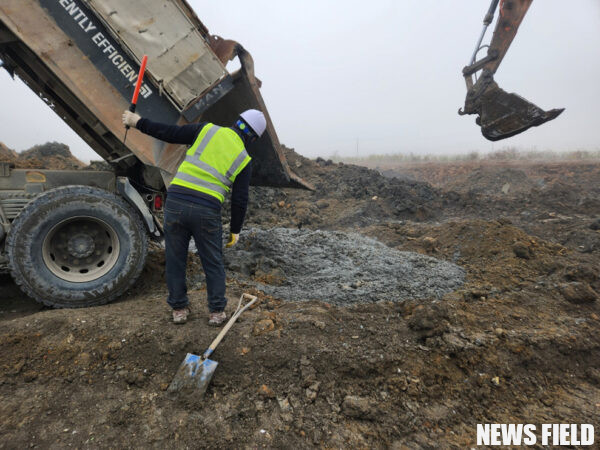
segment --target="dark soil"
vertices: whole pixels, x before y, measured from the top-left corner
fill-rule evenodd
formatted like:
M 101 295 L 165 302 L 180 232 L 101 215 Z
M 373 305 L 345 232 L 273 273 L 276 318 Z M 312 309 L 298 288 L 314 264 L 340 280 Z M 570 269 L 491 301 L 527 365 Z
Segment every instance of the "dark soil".
M 201 354 L 217 332 L 207 326 L 204 282 L 196 255 L 192 257 L 189 272 L 193 317 L 185 326 L 173 326 L 165 301 L 164 254 L 158 246 L 153 249 L 142 278 L 130 293 L 111 305 L 81 310 L 49 310 L 23 297 L 8 277 L 0 279 L 0 448 L 138 448 L 397 448 L 475 448 L 477 423 L 589 423 L 600 427 L 600 305 L 600 236 L 594 226 L 599 217 L 600 164 L 549 164 L 480 168 L 439 165 L 406 169 L 399 178 L 389 179 L 370 169 L 306 159 L 289 152 L 290 167 L 317 187 L 316 192 L 254 188 L 247 227 L 350 231 L 372 237 L 395 250 L 415 252 L 458 265 L 466 271 L 466 284 L 442 297 L 382 301 L 349 306 L 332 305 L 327 297 L 302 303 L 273 297 L 255 289 L 257 282 L 277 286 L 286 281 L 285 267 L 243 274 L 241 266 L 228 268 L 229 311 L 243 291 L 258 294 L 261 304 L 244 314 L 211 358 L 220 363 L 205 397 L 169 395 L 165 390 L 187 352 Z M 251 244 L 247 235 L 238 243 L 240 251 Z M 430 171 L 440 182 L 422 179 Z M 464 186 L 459 184 L 456 173 L 464 173 Z

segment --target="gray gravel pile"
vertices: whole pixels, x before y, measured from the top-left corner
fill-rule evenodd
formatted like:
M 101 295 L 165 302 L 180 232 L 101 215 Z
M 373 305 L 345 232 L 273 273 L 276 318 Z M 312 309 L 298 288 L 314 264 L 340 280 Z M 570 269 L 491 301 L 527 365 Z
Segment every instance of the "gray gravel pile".
M 251 229 L 243 231 L 236 249 L 225 249 L 225 261 L 229 274 L 255 280 L 254 284 L 262 291 L 281 299 L 294 301 L 319 300 L 339 305 L 380 301 L 400 301 L 408 299 L 438 298 L 460 287 L 464 283 L 465 273 L 459 266 L 419 254 L 394 250 L 375 240 L 355 233 L 351 233 L 274 228 L 269 230 Z

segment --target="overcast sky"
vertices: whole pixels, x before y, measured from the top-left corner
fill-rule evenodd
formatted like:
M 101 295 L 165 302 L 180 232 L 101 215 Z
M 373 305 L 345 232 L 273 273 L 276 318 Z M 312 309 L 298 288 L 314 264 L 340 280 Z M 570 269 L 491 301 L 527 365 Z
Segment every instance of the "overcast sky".
M 384 153 L 461 153 L 513 146 L 525 149 L 600 150 L 600 0 L 538 0 L 534 2 L 508 54 L 496 75 L 496 80 L 503 89 L 517 93 L 545 109 L 565 107 L 566 111 L 554 121 L 493 145 L 482 137 L 473 116 L 457 116 L 457 109 L 463 105 L 466 91 L 461 71 L 471 56 L 489 4 L 488 0 L 373 0 L 369 2 L 354 0 L 305 0 L 301 2 L 282 2 L 267 0 L 217 2 L 205 0 L 190 0 L 198 15 L 212 33 L 242 43 L 254 56 L 257 76 L 263 81 L 262 92 L 282 143 L 309 157 L 338 155 L 351 157 L 357 154 Z M 12 81 L 3 69 L 0 73 L 0 124 L 0 141 L 19 151 L 37 144 L 55 140 L 68 144 L 75 155 L 85 160 L 96 159 L 96 154 L 19 81 Z

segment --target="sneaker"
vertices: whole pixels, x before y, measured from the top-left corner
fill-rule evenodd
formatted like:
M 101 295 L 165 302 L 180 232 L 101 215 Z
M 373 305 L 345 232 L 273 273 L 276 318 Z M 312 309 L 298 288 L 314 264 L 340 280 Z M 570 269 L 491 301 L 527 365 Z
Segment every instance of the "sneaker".
M 173 312 L 173 322 L 176 324 L 183 324 L 187 322 L 187 318 L 191 310 L 187 307 L 179 309 L 174 309 Z
M 218 326 L 222 325 L 225 321 L 227 317 L 225 312 L 224 311 L 222 312 L 216 312 L 210 313 L 209 318 L 209 325 L 214 326 Z

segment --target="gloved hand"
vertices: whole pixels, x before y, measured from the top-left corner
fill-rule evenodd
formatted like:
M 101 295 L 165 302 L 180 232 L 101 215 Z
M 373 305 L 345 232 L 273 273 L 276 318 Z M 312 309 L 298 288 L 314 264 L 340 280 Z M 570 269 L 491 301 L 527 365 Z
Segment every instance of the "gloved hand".
M 231 248 L 232 247 L 238 242 L 239 238 L 239 234 L 230 233 L 230 237 L 228 242 L 225 247 L 227 248 Z
M 133 113 L 128 110 L 125 110 L 122 117 L 122 121 L 124 125 L 135 128 L 138 122 L 141 118 L 141 116 L 136 113 Z

